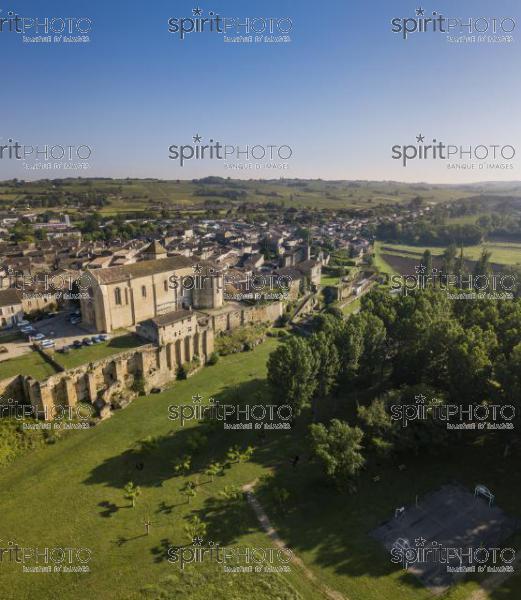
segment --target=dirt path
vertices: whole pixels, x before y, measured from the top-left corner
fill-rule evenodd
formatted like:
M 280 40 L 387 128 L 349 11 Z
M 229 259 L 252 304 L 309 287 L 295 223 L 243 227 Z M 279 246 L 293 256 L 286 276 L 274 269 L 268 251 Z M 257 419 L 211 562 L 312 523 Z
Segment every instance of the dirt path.
M 279 535 L 277 531 L 272 525 L 267 514 L 258 500 L 253 491 L 257 480 L 243 485 L 242 489 L 246 494 L 248 502 L 253 509 L 261 526 L 277 548 L 290 550 L 292 554 L 291 562 L 301 569 L 305 576 L 321 591 L 324 596 L 330 600 L 350 600 L 339 592 L 332 589 L 320 582 L 311 570 L 306 567 L 302 560 L 291 551 Z

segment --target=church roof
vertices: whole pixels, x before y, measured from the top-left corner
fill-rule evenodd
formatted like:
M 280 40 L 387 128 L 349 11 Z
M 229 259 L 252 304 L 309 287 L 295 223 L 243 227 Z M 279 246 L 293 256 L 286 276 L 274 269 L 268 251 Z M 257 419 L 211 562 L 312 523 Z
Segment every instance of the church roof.
M 194 262 L 193 259 L 179 255 L 157 260 L 148 260 L 120 266 L 89 270 L 89 274 L 100 284 L 108 284 L 126 281 L 129 279 L 142 277 L 180 269 L 191 268 Z

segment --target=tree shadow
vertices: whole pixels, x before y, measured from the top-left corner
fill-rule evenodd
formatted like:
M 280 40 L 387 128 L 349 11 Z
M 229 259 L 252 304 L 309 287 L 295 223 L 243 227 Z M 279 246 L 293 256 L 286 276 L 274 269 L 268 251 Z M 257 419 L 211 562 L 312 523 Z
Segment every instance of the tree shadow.
M 404 490 L 425 491 L 411 481 L 411 474 L 398 472 L 393 465 L 377 467 L 378 474 L 387 475 L 381 469 L 393 468 L 393 476 L 383 477 L 386 483 L 374 484 L 375 468 L 364 471 L 357 482 L 358 492 L 350 495 L 339 491 L 328 484 L 321 469 L 312 459 L 307 431 L 313 415 L 305 409 L 289 430 L 225 430 L 221 421 L 188 423 L 182 428 L 179 423 L 170 433 L 154 439 L 154 448 L 145 451 L 133 447 L 107 459 L 92 470 L 85 481 L 88 485 L 101 484 L 121 489 L 129 480 L 143 488 L 159 487 L 176 476 L 170 463 L 185 455 L 195 432 L 207 437 L 207 444 L 193 455 L 190 476 L 203 474 L 211 462 L 225 463 L 228 449 L 236 445 L 242 448 L 252 444 L 256 449 L 251 461 L 268 469 L 273 476 L 271 482 L 259 481 L 255 493 L 282 538 L 295 553 L 312 554 L 315 566 L 331 568 L 338 574 L 353 577 L 386 577 L 397 570 L 383 546 L 371 537 L 371 532 L 383 521 L 392 516 L 394 508 L 404 503 Z M 234 544 L 243 536 L 261 530 L 256 515 L 244 497 L 233 500 L 209 496 L 184 518 L 198 516 L 207 526 L 204 537 L 222 546 Z M 255 403 L 260 399 L 271 404 L 265 380 L 253 379 L 238 385 L 230 386 L 215 396 L 220 404 L 246 405 Z M 272 487 L 285 488 L 291 495 L 286 509 L 278 510 L 272 496 Z M 165 538 L 151 551 L 156 563 L 168 560 L 168 550 L 174 544 Z M 444 468 L 435 476 L 423 477 L 421 485 L 429 486 L 427 492 L 448 476 Z M 400 582 L 412 588 L 422 588 L 422 583 L 406 571 L 399 576 Z M 186 502 L 175 504 L 162 501 L 155 512 L 169 515 Z M 414 472 L 425 467 L 418 456 Z M 135 465 L 143 463 L 144 467 L 139 471 Z M 186 483 L 186 476 L 179 480 Z
M 107 518 L 109 518 L 114 514 L 121 508 L 117 506 L 117 505 L 108 501 L 103 501 L 97 505 L 101 507 L 106 509 L 100 512 L 100 516 Z

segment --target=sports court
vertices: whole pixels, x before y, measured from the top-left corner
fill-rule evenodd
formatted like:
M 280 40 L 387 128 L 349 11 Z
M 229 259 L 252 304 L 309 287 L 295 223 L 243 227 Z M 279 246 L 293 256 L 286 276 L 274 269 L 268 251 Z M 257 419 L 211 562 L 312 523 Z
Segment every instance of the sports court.
M 394 516 L 371 532 L 371 536 L 379 540 L 384 546 L 391 556 L 396 557 L 400 555 L 396 548 L 402 548 L 404 553 L 411 547 L 411 556 L 417 549 L 450 548 L 460 549 L 501 548 L 508 547 L 507 540 L 521 526 L 518 520 L 508 517 L 495 503 L 495 499 L 467 489 L 459 485 L 446 485 L 420 499 L 413 506 L 398 507 Z M 433 593 L 441 593 L 466 574 L 450 572 L 447 567 L 469 567 L 469 559 L 451 556 L 446 564 L 437 558 L 433 560 L 431 550 L 429 560 L 419 560 L 407 565 L 408 571 L 415 574 Z M 397 566 L 404 567 L 403 563 L 397 562 Z

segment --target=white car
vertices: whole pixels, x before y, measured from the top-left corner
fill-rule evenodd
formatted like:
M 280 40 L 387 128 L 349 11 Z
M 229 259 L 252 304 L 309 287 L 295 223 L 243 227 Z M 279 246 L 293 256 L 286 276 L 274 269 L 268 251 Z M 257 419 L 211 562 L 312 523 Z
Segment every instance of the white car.
M 55 345 L 55 341 L 51 339 L 44 339 L 40 344 L 41 347 L 44 348 L 49 348 L 54 346 Z
M 34 340 L 43 340 L 45 337 L 46 336 L 42 333 L 38 333 L 33 336 L 32 336 Z
M 21 327 L 25 327 L 30 325 L 30 322 L 27 320 L 21 319 L 23 320 L 18 321 L 17 325 L 21 328 Z

